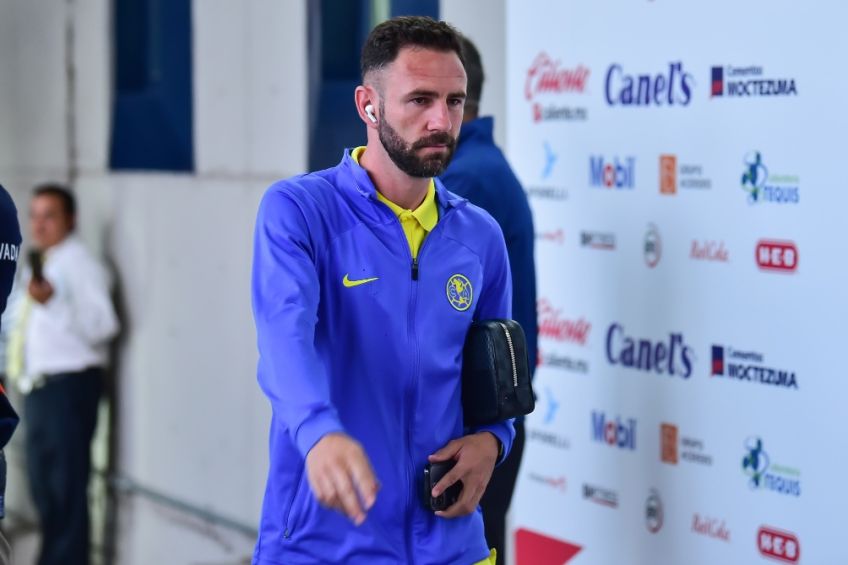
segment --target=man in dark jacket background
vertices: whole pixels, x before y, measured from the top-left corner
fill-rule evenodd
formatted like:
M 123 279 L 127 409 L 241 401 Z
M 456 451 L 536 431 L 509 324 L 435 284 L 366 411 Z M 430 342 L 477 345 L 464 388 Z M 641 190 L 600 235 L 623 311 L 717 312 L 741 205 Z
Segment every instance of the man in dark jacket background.
M 479 105 L 484 77 L 483 69 L 479 52 L 470 40 L 463 38 L 463 47 L 467 77 L 467 93 L 462 126 L 454 159 L 441 178 L 447 188 L 489 212 L 501 227 L 506 243 L 513 285 L 512 313 L 514 318 L 522 326 L 526 335 L 531 372 L 535 370 L 537 355 L 536 281 L 534 254 L 535 235 L 531 211 L 525 192 L 501 151 L 494 143 L 493 132 L 494 121 L 492 117 L 479 117 Z M 490 546 L 496 548 L 498 565 L 504 564 L 505 517 L 510 504 L 523 452 L 525 433 L 522 419 L 515 419 L 516 435 L 510 455 L 495 471 L 481 501 L 486 537 Z

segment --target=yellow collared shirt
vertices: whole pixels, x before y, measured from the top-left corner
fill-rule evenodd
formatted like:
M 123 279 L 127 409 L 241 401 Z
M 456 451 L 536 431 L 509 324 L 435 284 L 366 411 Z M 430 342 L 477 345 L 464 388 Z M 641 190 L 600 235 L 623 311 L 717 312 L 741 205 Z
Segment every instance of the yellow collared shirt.
M 394 212 L 400 222 L 407 239 L 412 257 L 417 258 L 422 244 L 429 232 L 433 230 L 438 221 L 438 210 L 435 199 L 435 181 L 431 179 L 424 201 L 414 210 L 405 209 L 396 204 L 377 191 L 377 198 Z M 358 164 L 361 157 L 367 148 L 361 145 L 352 151 L 351 156 Z

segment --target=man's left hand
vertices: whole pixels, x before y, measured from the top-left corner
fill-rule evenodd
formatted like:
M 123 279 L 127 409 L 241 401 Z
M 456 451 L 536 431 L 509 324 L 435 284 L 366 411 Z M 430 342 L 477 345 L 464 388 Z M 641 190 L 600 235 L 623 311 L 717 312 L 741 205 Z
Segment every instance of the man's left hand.
M 457 481 L 461 481 L 463 486 L 459 499 L 445 511 L 436 511 L 436 515 L 445 518 L 453 518 L 470 514 L 475 511 L 484 493 L 493 472 L 499 451 L 499 441 L 494 434 L 485 431 L 455 439 L 429 457 L 430 462 L 438 462 L 456 460 L 456 465 L 433 487 L 432 494 L 435 498 Z

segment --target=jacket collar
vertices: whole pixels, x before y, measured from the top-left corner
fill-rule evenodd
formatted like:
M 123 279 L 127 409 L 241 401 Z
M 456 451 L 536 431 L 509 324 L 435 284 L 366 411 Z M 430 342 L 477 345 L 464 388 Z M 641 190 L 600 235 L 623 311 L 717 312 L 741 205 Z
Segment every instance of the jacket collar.
M 339 167 L 344 172 L 350 175 L 354 180 L 354 188 L 359 195 L 370 200 L 375 203 L 378 202 L 376 188 L 366 170 L 357 163 L 351 156 L 352 148 L 345 148 Z M 450 208 L 464 206 L 467 202 L 467 200 L 448 191 L 444 186 L 439 178 L 434 178 L 435 183 L 436 198 L 440 211 L 440 216 Z

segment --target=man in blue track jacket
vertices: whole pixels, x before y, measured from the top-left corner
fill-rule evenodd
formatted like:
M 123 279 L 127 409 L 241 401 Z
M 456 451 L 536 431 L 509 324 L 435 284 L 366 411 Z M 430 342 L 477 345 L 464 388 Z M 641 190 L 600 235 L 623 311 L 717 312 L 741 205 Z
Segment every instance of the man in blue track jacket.
M 463 429 L 460 378 L 463 342 L 472 319 L 510 318 L 511 284 L 504 238 L 490 215 L 447 190 L 435 177 L 445 169 L 453 153 L 463 117 L 466 81 L 458 33 L 446 24 L 417 16 L 392 19 L 374 28 L 364 47 L 361 61 L 363 84 L 355 89 L 356 110 L 367 127 L 367 145 L 345 153 L 337 167 L 278 182 L 269 188 L 261 203 L 256 224 L 252 293 L 260 356 L 257 378 L 273 409 L 270 437 L 270 464 L 254 565 L 335 563 L 468 565 L 491 562 L 478 505 L 496 463 L 509 454 L 514 434 L 511 420 L 478 429 Z M 433 513 L 420 503 L 424 464 L 453 459 L 457 464 L 432 490 L 435 497 L 456 481 L 463 483 L 461 498 L 445 511 Z

